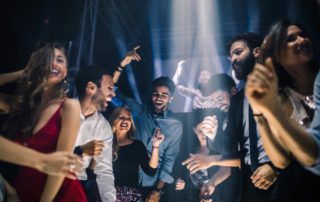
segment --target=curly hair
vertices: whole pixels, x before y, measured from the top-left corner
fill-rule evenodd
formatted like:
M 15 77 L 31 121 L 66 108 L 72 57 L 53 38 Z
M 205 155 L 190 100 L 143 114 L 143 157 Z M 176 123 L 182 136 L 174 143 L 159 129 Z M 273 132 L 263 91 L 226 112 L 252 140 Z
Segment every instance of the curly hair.
M 18 138 L 25 138 L 32 135 L 33 130 L 35 125 L 39 119 L 40 111 L 40 106 L 42 99 L 42 95 L 47 85 L 50 72 L 52 66 L 52 62 L 54 57 L 54 53 L 55 49 L 60 49 L 66 56 L 64 47 L 56 42 L 52 42 L 46 44 L 38 49 L 32 53 L 30 58 L 27 64 L 21 77 L 18 82 L 18 86 L 16 94 L 17 96 L 10 110 L 11 111 L 10 115 L 3 128 L 5 133 L 8 138 L 14 140 Z M 64 88 L 65 82 L 61 81 L 60 83 L 54 86 L 54 93 L 50 95 L 49 100 L 61 98 L 66 97 Z

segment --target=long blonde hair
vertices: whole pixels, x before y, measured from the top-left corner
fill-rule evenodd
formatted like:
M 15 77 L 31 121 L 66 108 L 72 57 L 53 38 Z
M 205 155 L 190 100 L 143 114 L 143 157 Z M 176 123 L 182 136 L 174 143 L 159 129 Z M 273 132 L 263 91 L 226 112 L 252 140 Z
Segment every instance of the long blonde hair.
M 131 110 L 127 107 L 118 107 L 113 110 L 109 118 L 109 119 L 112 129 L 114 135 L 113 140 L 113 160 L 116 160 L 118 156 L 118 152 L 119 148 L 118 142 L 116 136 L 117 133 L 116 128 L 116 122 L 120 115 L 122 111 L 126 111 L 130 113 L 131 119 L 131 126 L 127 134 L 127 137 L 132 140 L 134 139 L 135 126 L 133 121 L 132 114 Z

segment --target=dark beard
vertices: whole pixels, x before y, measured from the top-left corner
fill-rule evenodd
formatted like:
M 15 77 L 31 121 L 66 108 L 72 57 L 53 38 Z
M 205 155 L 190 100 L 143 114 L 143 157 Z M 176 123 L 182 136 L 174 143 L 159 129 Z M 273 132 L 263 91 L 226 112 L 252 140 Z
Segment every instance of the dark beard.
M 237 72 L 236 75 L 237 79 L 240 80 L 246 80 L 248 75 L 252 70 L 255 64 L 255 59 L 253 55 L 254 54 L 250 54 L 243 62 L 239 62 L 235 61 L 232 63 L 232 66 L 234 66 L 234 64 L 239 63 L 241 66 L 242 70 L 241 75 L 237 75 Z

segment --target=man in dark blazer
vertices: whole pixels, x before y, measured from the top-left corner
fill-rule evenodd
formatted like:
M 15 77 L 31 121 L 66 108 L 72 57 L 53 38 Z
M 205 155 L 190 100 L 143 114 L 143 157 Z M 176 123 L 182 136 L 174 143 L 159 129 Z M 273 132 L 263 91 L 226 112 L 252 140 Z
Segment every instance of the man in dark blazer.
M 271 200 L 272 189 L 271 185 L 276 181 L 278 174 L 265 152 L 255 123 L 250 105 L 244 96 L 244 92 L 241 88 L 245 84 L 247 75 L 251 72 L 255 63 L 255 59 L 259 56 L 260 47 L 262 40 L 256 33 L 242 33 L 232 39 L 228 46 L 230 54 L 230 59 L 235 76 L 240 82 L 239 92 L 231 98 L 231 102 L 228 117 L 227 129 L 222 133 L 217 134 L 222 134 L 223 143 L 220 141 L 215 143 L 220 145 L 223 144 L 223 156 L 192 156 L 188 162 L 187 168 L 193 172 L 210 167 L 214 165 L 231 166 L 241 166 L 241 180 L 240 201 L 245 202 L 262 202 Z M 212 126 L 212 132 L 216 133 L 217 129 L 213 125 L 217 125 L 217 121 L 213 121 Z

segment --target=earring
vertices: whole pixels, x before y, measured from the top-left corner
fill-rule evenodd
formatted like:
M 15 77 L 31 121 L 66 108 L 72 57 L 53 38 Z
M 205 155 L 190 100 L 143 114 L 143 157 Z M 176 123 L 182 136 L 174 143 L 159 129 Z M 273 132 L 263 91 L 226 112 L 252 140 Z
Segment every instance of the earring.
M 70 88 L 70 86 L 66 79 L 65 78 L 62 85 L 62 89 L 65 94 L 67 94 L 69 92 Z

